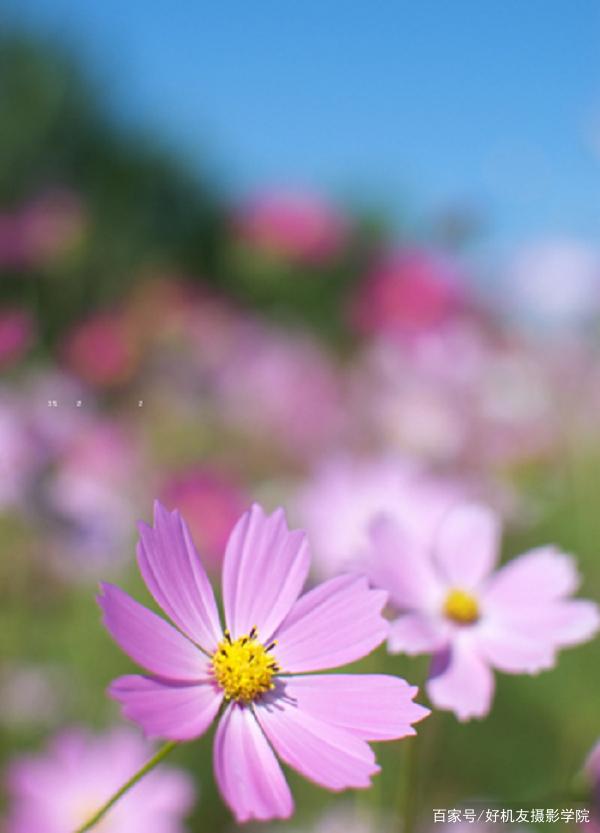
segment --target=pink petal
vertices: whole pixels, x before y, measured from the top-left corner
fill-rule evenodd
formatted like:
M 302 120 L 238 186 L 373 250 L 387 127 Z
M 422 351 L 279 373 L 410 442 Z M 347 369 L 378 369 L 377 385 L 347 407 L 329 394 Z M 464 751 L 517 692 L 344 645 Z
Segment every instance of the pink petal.
M 154 529 L 143 523 L 139 524 L 140 538 L 137 550 L 139 567 L 145 582 L 155 600 L 182 632 L 211 654 L 222 637 L 218 612 L 212 588 L 192 542 L 187 525 L 177 511 L 170 513 L 157 500 L 154 507 Z
M 217 727 L 213 748 L 215 774 L 222 797 L 232 810 L 239 823 L 252 819 L 267 820 L 275 818 L 289 818 L 293 811 L 293 800 L 286 780 L 274 754 L 250 709 L 234 703 L 226 710 Z
M 266 516 L 261 507 L 255 504 L 240 519 L 231 534 L 226 549 L 223 572 L 223 595 L 226 621 L 234 639 L 249 632 L 253 627 L 257 628 L 261 641 L 267 642 L 297 599 L 307 577 L 310 560 L 307 542 L 304 533 L 300 531 L 289 532 L 282 509 L 278 510 L 270 516 Z
M 463 722 L 473 718 L 482 718 L 489 712 L 495 685 L 493 674 L 486 662 L 480 658 L 469 641 L 458 639 L 451 648 L 443 669 L 427 682 L 427 692 L 433 704 L 438 708 L 451 711 Z
M 496 667 L 515 673 L 525 671 L 532 673 L 553 666 L 557 649 L 586 641 L 599 630 L 599 614 L 597 605 L 589 601 L 565 599 L 577 586 L 579 581 L 574 561 L 571 557 L 549 546 L 532 551 L 510 562 L 488 581 L 482 600 L 485 612 L 485 628 L 481 628 L 481 646 L 486 655 Z
M 500 528 L 498 516 L 491 509 L 475 504 L 464 504 L 452 509 L 440 526 L 435 555 L 438 566 L 447 583 L 451 586 L 467 589 L 477 587 L 493 568 L 497 560 L 499 549 Z
M 522 605 L 529 607 L 538 603 L 556 600 L 575 591 L 579 583 L 579 578 L 573 558 L 550 546 L 535 549 L 519 557 L 514 559 L 492 576 L 487 583 L 484 596 L 486 608 L 495 610 L 510 609 L 515 605 Z
M 478 639 L 491 662 L 500 669 L 515 673 L 526 671 L 530 674 L 555 665 L 555 653 L 557 649 L 587 641 L 598 632 L 600 620 L 596 603 L 582 600 L 568 600 L 534 605 L 528 608 L 519 606 L 505 611 L 503 617 L 489 615 L 486 626 Z
M 589 640 L 598 632 L 600 623 L 599 608 L 594 602 L 578 599 L 555 602 L 544 607 L 539 606 L 515 615 L 513 620 L 520 630 L 532 636 L 536 635 L 552 642 L 559 647 L 573 646 Z
M 379 771 L 373 753 L 368 744 L 355 735 L 319 719 L 286 700 L 278 698 L 267 699 L 256 705 L 256 716 L 269 741 L 279 756 L 290 766 L 315 783 L 334 791 L 339 791 L 349 788 L 365 788 L 371 785 L 370 777 Z
M 171 625 L 135 601 L 126 593 L 116 586 L 104 583 L 101 585 L 102 593 L 98 598 L 98 602 L 104 613 L 104 624 L 109 632 L 124 652 L 137 663 L 158 676 L 173 680 L 196 681 L 205 676 L 205 657 L 197 647 Z
M 509 627 L 490 622 L 484 628 L 478 629 L 477 640 L 478 649 L 483 659 L 494 667 L 507 673 L 525 673 L 534 674 L 552 667 L 556 662 L 555 649 L 551 642 L 530 638 Z
M 184 741 L 190 740 L 203 734 L 214 720 L 223 698 L 222 694 L 209 678 L 200 683 L 178 683 L 135 675 L 117 678 L 109 688 L 109 696 L 121 703 L 123 716 L 139 724 L 148 737 L 166 738 L 171 740 Z
M 424 653 L 431 653 L 441 650 L 448 644 L 449 630 L 446 623 L 441 618 L 419 613 L 410 613 L 400 617 L 391 623 L 388 641 L 388 650 L 392 653 L 405 653 L 412 656 Z
M 285 680 L 284 696 L 295 704 L 299 710 L 326 723 L 334 725 L 366 741 L 391 740 L 416 734 L 411 724 L 420 721 L 429 714 L 429 710 L 413 702 L 418 690 L 400 678 L 386 675 L 360 675 L 328 674 L 292 677 Z
M 278 644 L 274 652 L 278 663 L 285 673 L 295 673 L 332 668 L 352 662 L 367 655 L 385 639 L 388 633 L 388 622 L 380 615 L 387 598 L 387 592 L 370 589 L 364 576 L 348 574 L 339 576 L 323 583 L 306 594 L 298 600 L 276 634 Z
M 437 571 L 431 561 L 428 551 L 424 550 L 421 543 L 416 541 L 394 520 L 381 516 L 370 525 L 370 547 L 362 561 L 364 569 L 372 583 L 389 591 L 390 600 L 398 609 L 419 610 L 430 610 L 440 605 L 445 588 L 441 583 Z

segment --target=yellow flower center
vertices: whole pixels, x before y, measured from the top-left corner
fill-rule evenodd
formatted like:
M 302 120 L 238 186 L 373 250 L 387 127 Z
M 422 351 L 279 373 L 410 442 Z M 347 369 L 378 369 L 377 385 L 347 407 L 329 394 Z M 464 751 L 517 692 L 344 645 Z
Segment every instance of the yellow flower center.
M 274 688 L 273 677 L 280 669 L 270 652 L 277 642 L 272 643 L 266 647 L 258 640 L 256 628 L 252 628 L 249 634 L 232 641 L 229 632 L 225 630 L 225 638 L 219 644 L 212 658 L 212 668 L 216 680 L 224 692 L 225 699 L 249 703 L 255 700 L 261 695 Z
M 471 624 L 477 621 L 480 615 L 479 606 L 476 598 L 466 591 L 459 589 L 452 589 L 448 594 L 445 601 L 443 609 L 445 616 L 455 622 L 462 625 Z

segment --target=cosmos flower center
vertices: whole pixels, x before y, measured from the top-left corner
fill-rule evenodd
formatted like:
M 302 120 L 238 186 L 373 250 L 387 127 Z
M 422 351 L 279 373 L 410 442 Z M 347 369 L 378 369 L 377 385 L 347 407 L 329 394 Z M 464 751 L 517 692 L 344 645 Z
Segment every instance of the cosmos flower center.
M 476 598 L 471 594 L 461 589 L 456 588 L 450 590 L 445 600 L 443 610 L 446 617 L 454 622 L 462 625 L 473 624 L 478 620 L 480 615 L 479 606 Z
M 280 669 L 271 652 L 276 644 L 276 641 L 265 647 L 258 639 L 257 628 L 253 628 L 248 635 L 244 635 L 232 641 L 229 632 L 225 630 L 225 637 L 219 644 L 212 658 L 212 667 L 215 678 L 224 693 L 225 699 L 249 703 L 255 700 L 263 694 L 274 688 L 273 677 Z

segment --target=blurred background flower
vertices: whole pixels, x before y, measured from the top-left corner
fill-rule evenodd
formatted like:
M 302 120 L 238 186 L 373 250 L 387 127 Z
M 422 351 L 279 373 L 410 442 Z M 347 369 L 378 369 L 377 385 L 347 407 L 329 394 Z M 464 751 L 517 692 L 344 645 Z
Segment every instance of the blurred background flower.
M 162 494 L 162 501 L 169 510 L 178 509 L 188 524 L 192 536 L 198 550 L 204 557 L 206 566 L 218 575 L 229 535 L 238 519 L 252 502 L 234 478 L 223 472 L 205 467 L 197 466 L 183 469 L 169 475 L 164 484 Z
M 308 265 L 325 263 L 338 255 L 345 241 L 348 229 L 345 217 L 312 194 L 261 193 L 238 208 L 233 222 L 234 232 L 244 244 L 266 258 Z
M 137 734 L 129 730 L 118 729 L 96 737 L 83 729 L 69 728 L 53 738 L 46 752 L 37 756 L 24 757 L 13 762 L 8 772 L 8 789 L 12 799 L 7 822 L 7 833 L 27 833 L 34 830 L 44 833 L 61 833 L 77 829 L 144 763 L 151 753 L 150 748 Z M 164 767 L 151 773 L 139 784 L 138 789 L 118 802 L 110 816 L 102 822 L 102 829 L 109 833 L 140 833 L 151 828 L 158 833 L 184 833 L 183 819 L 195 801 L 194 788 L 190 776 L 172 767 Z

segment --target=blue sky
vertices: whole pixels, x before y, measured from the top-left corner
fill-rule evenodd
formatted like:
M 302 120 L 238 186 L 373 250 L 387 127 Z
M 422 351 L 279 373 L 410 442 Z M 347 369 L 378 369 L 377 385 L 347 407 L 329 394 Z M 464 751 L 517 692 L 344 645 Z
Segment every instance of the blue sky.
M 6 0 L 8 17 L 71 42 L 104 80 L 109 97 L 122 115 L 157 129 L 194 162 L 209 159 L 229 188 L 243 190 L 267 184 L 315 188 L 386 208 L 399 217 L 406 208 L 419 217 L 457 200 L 479 205 L 489 214 L 489 241 L 500 247 L 547 235 L 568 235 L 596 242 L 600 236 L 600 4 L 593 0 L 369 0 L 224 0 L 209 2 L 178 0 L 103 0 L 99 4 L 77 0 Z

